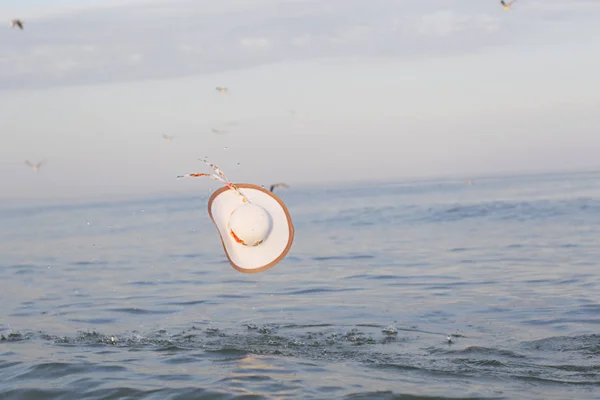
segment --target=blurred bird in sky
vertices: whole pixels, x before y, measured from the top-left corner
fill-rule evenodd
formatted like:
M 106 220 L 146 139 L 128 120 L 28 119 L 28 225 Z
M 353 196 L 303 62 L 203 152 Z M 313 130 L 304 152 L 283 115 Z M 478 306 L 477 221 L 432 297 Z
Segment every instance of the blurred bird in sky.
M 283 183 L 277 183 L 272 185 L 271 185 L 269 190 L 272 192 L 274 192 L 274 189 L 278 187 L 290 188 L 289 187 L 287 184 Z
M 504 1 L 506 0 L 501 0 L 500 2 L 503 7 L 504 10 L 507 11 L 511 10 L 512 3 L 513 4 L 514 4 L 516 0 Z
M 17 27 L 21 30 L 23 30 L 23 22 L 19 19 L 12 19 L 10 22 L 10 26 L 13 28 Z
M 34 165 L 30 161 L 26 160 L 25 163 L 28 167 L 32 169 L 33 171 L 38 172 L 43 164 L 46 162 L 44 161 L 42 161 Z

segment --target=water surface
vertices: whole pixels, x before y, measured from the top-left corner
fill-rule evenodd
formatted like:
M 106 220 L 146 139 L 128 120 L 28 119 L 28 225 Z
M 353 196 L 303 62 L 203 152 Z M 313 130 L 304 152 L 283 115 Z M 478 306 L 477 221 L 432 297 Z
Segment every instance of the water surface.
M 206 213 L 206 197 L 38 207 L 12 207 L 0 209 L 0 399 L 271 399 L 292 398 L 315 399 L 594 399 L 600 391 L 600 278 L 600 174 L 591 173 L 480 179 L 469 185 L 459 181 L 377 184 L 349 187 L 278 190 L 291 212 L 297 235 L 287 259 L 265 273 L 244 275 L 227 264 L 216 230 Z

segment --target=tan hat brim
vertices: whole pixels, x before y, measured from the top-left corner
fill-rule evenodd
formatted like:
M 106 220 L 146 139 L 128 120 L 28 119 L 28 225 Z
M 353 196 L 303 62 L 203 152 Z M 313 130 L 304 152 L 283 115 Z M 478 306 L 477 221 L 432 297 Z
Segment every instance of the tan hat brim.
M 258 246 L 251 247 L 240 244 L 230 235 L 227 227 L 230 216 L 234 209 L 242 204 L 239 194 L 225 186 L 214 192 L 208 202 L 208 212 L 211 219 L 217 228 L 227 257 L 233 268 L 244 273 L 255 273 L 264 271 L 274 266 L 286 256 L 293 242 L 294 236 L 294 228 L 288 209 L 279 197 L 264 188 L 251 184 L 235 184 L 249 201 L 262 207 L 272 216 L 272 229 L 266 240 Z

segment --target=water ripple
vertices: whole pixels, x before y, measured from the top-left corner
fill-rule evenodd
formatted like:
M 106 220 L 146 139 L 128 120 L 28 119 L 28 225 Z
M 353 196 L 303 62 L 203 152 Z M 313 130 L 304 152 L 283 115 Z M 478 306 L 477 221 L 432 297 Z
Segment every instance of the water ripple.
M 88 399 L 279 398 L 321 399 L 325 398 L 454 399 L 586 400 L 598 398 L 600 341 L 600 290 L 598 238 L 600 234 L 600 174 L 476 179 L 474 185 L 439 181 L 369 184 L 363 187 L 301 189 L 285 192 L 296 229 L 296 240 L 287 257 L 277 267 L 260 274 L 240 274 L 230 266 L 205 210 L 207 199 L 201 196 L 78 205 L 3 208 L 0 212 L 2 253 L 0 268 L 0 398 Z

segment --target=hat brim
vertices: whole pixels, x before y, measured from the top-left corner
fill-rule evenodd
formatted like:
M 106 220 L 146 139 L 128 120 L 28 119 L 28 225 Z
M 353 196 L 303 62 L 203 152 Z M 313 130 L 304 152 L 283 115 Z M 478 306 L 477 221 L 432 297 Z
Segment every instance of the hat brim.
M 222 187 L 213 193 L 208 202 L 208 212 L 211 219 L 216 226 L 219 233 L 226 256 L 234 269 L 244 273 L 255 273 L 264 271 L 276 265 L 286 256 L 292 244 L 294 237 L 294 228 L 288 209 L 279 197 L 264 188 L 251 184 L 235 184 L 249 201 L 262 207 L 272 216 L 272 229 L 266 240 L 258 246 L 250 247 L 236 242 L 230 234 L 227 227 L 230 216 L 234 209 L 242 204 L 240 195 L 227 187 Z

